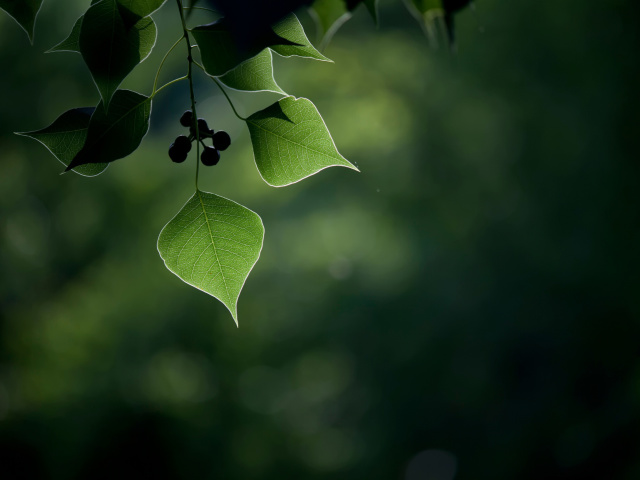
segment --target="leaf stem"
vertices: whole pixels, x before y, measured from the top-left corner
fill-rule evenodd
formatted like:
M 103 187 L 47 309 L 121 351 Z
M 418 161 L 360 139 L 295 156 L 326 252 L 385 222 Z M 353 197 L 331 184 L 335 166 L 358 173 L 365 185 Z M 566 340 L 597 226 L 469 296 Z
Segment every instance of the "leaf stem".
M 227 100 L 237 118 L 243 121 L 248 120 L 240 115 L 239 115 L 233 103 L 225 90 L 219 80 L 215 77 L 208 74 L 203 66 L 196 61 L 192 62 L 201 69 L 211 78 L 221 91 Z
M 185 74 L 185 76 L 177 78 L 165 84 L 159 88 L 155 89 L 154 87 L 154 91 L 151 95 L 151 98 L 155 97 L 154 96 L 165 88 L 179 81 L 181 81 L 189 78 Z
M 184 8 L 182 4 L 182 0 L 176 0 L 180 15 L 183 31 L 183 36 L 186 40 L 187 46 L 188 71 L 187 76 L 189 82 L 192 112 L 194 120 L 194 125 L 196 138 L 200 139 L 197 117 L 195 96 L 194 92 L 192 72 L 192 65 L 194 62 L 191 52 L 192 49 L 191 42 L 186 24 L 184 13 Z M 196 165 L 195 186 L 197 192 L 198 190 L 198 183 L 200 148 L 199 141 L 196 145 Z
M 156 89 L 160 73 L 170 53 L 176 48 L 179 43 L 183 40 L 184 36 L 181 36 L 172 46 L 166 53 L 161 62 L 155 77 L 153 88 L 153 91 L 151 96 L 154 96 L 157 90 Z

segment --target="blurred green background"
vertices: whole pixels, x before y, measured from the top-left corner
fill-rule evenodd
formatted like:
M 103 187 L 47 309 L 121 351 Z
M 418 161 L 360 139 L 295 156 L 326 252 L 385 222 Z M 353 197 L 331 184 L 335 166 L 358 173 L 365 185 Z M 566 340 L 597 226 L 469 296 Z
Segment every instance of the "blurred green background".
M 277 58 L 276 79 L 289 94 L 308 97 L 317 105 L 342 153 L 360 167 L 362 173 L 332 168 L 291 187 L 275 190 L 262 182 L 254 166 L 248 133 L 209 80 L 198 77 L 199 112 L 214 129 L 226 129 L 235 141 L 216 168 L 201 169 L 201 188 L 233 199 L 262 215 L 266 229 L 264 250 L 239 299 L 239 330 L 222 304 L 185 284 L 165 269 L 155 249 L 158 232 L 193 193 L 194 158 L 175 166 L 166 155 L 169 144 L 182 131 L 177 118 L 189 107 L 188 86 L 182 82 L 157 95 L 150 131 L 139 150 L 94 179 L 60 173 L 63 168 L 39 143 L 10 133 L 43 128 L 69 107 L 96 105 L 99 97 L 78 54 L 43 52 L 64 38 L 89 1 L 46 1 L 38 19 L 34 48 L 11 18 L 0 14 L 0 307 L 0 477 L 4 479 L 200 478 L 205 479 L 400 479 L 407 480 L 640 478 L 639 215 L 638 112 L 638 2 L 518 2 L 483 0 L 457 17 L 458 54 L 430 51 L 421 30 L 399 1 L 382 0 L 379 30 L 361 7 L 324 51 L 336 64 Z M 161 36 L 154 52 L 123 85 L 148 95 L 160 58 L 181 32 L 170 2 L 156 16 Z M 248 114 L 278 97 L 234 94 L 240 111 Z M 177 51 L 162 76 L 164 82 L 185 72 L 184 52 Z M 307 14 L 301 16 L 313 39 L 313 27 Z

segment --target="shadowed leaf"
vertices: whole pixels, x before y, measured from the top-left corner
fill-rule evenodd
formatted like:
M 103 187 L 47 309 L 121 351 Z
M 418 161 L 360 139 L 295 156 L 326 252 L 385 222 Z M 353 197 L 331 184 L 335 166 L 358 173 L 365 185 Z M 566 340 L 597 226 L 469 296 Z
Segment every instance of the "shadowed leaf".
M 6 12 L 24 29 L 28 36 L 31 43 L 33 43 L 34 31 L 36 18 L 42 4 L 43 0 L 0 0 L 0 8 Z
M 272 29 L 267 29 L 252 37 L 240 40 L 233 36 L 224 18 L 212 23 L 196 27 L 191 31 L 200 49 L 203 64 L 207 72 L 213 76 L 222 76 L 243 62 L 255 56 L 264 49 L 276 45 L 297 45 L 296 43 L 278 36 Z
M 91 116 L 96 108 L 93 107 L 84 107 L 69 110 L 56 119 L 50 126 L 40 130 L 29 132 L 17 133 L 20 135 L 32 138 L 40 142 L 66 167 L 83 147 L 87 136 L 87 131 Z M 108 163 L 95 163 L 76 167 L 72 171 L 84 176 L 96 176 L 107 168 Z
M 151 99 L 138 93 L 127 90 L 119 90 L 114 94 L 109 111 L 105 111 L 102 101 L 97 107 L 89 123 L 86 141 L 83 147 L 73 159 L 67 168 L 68 170 L 77 166 L 92 163 L 108 163 L 127 156 L 137 149 L 148 129 L 151 110 Z
M 357 171 L 358 169 L 339 153 L 324 122 L 313 103 L 304 98 L 296 98 L 289 96 L 250 116 L 246 121 L 249 129 L 257 167 L 262 177 L 269 185 L 279 187 L 295 183 L 326 168 L 333 166 L 343 166 Z
M 149 55 L 156 41 L 156 26 L 152 19 L 148 17 L 143 18 L 129 29 L 125 28 L 125 23 L 121 17 L 116 0 L 103 0 L 89 7 L 82 22 L 79 39 L 80 50 L 98 88 L 102 99 L 108 108 L 111 97 L 123 80 L 133 69 Z
M 231 88 L 244 91 L 268 91 L 285 94 L 285 93 L 277 84 L 273 76 L 272 55 L 270 49 L 265 49 L 254 57 L 244 62 L 226 74 L 219 78 L 222 83 Z
M 291 56 L 297 56 L 325 61 L 331 61 L 314 48 L 309 41 L 300 22 L 295 14 L 289 14 L 277 23 L 273 25 L 273 29 L 278 35 L 300 45 L 276 45 L 271 47 L 272 50 L 282 56 L 288 57 Z

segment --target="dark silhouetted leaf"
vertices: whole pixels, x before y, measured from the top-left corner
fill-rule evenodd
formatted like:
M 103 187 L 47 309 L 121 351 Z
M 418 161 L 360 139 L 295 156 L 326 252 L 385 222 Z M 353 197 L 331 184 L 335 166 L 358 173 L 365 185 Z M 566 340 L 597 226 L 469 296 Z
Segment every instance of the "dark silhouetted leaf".
M 64 113 L 49 126 L 41 130 L 19 133 L 17 134 L 35 139 L 41 143 L 66 167 L 83 147 L 87 136 L 87 131 L 91 116 L 96 108 L 86 107 L 72 109 Z M 76 167 L 72 171 L 84 176 L 96 176 L 107 168 L 108 163 L 95 163 Z
M 255 56 L 265 48 L 277 45 L 297 45 L 296 43 L 278 36 L 272 29 L 268 29 L 253 37 L 240 41 L 233 36 L 224 18 L 212 23 L 196 27 L 191 31 L 200 49 L 203 64 L 207 72 L 213 76 L 222 76 L 243 62 Z
M 84 14 L 76 21 L 69 36 L 64 40 L 47 51 L 46 53 L 63 51 L 67 51 L 80 53 L 79 39 L 80 35 L 81 27 L 84 16 Z
M 31 43 L 33 43 L 34 31 L 36 17 L 41 7 L 43 0 L 0 0 L 0 8 L 6 12 L 24 29 L 28 36 Z
M 108 163 L 127 156 L 137 149 L 148 129 L 151 110 L 151 98 L 129 90 L 119 90 L 114 93 L 108 112 L 100 102 L 89 122 L 86 141 L 82 149 L 73 159 L 67 168 L 68 170 L 77 166 L 92 163 Z
M 103 101 L 108 108 L 111 97 L 123 80 L 133 69 L 137 65 L 149 55 L 156 41 L 156 25 L 150 17 L 143 18 L 129 29 L 127 29 L 120 15 L 117 0 L 102 0 L 89 8 L 85 14 L 81 27 L 79 40 L 80 50 L 98 88 Z
M 128 28 L 138 22 L 140 19 L 150 15 L 162 6 L 167 0 L 117 0 L 121 16 L 125 22 L 125 26 Z

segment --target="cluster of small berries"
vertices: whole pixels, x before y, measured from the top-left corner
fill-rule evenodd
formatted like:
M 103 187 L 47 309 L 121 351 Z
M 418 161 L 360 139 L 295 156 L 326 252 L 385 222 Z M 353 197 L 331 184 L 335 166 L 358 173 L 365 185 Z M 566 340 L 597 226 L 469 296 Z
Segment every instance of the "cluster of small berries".
M 201 160 L 204 165 L 209 166 L 216 165 L 220 159 L 220 152 L 225 150 L 230 146 L 231 142 L 230 136 L 225 131 L 219 131 L 215 132 L 207 126 L 207 122 L 200 117 L 197 121 L 197 126 L 199 137 L 199 141 L 202 141 L 204 148 L 201 155 Z M 192 148 L 191 144 L 197 137 L 193 113 L 190 110 L 185 112 L 180 119 L 181 126 L 190 128 L 190 136 L 182 135 L 178 136 L 169 148 L 169 155 L 172 161 L 176 163 L 181 163 L 185 161 L 189 152 Z M 205 146 L 203 140 L 211 137 L 213 146 Z

